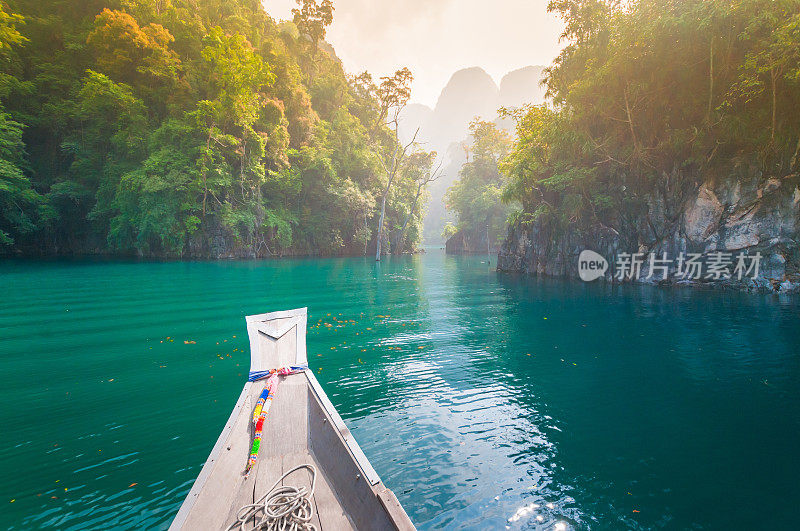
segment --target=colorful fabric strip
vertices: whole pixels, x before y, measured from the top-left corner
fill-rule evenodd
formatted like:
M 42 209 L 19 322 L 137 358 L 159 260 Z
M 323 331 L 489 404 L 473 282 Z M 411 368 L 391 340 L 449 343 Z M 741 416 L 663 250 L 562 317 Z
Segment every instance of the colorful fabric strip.
M 308 369 L 308 365 L 301 365 L 297 366 L 292 366 L 286 367 L 279 369 L 274 369 L 259 371 L 251 371 L 248 377 L 248 381 L 252 382 L 267 378 L 274 373 L 282 371 L 281 374 L 284 375 L 302 371 Z
M 279 376 L 285 376 L 301 372 L 308 367 L 303 366 L 295 366 L 265 371 L 258 371 L 264 375 L 255 379 L 260 379 L 267 375 L 268 377 L 264 388 L 260 394 L 253 412 L 253 422 L 255 423 L 254 436 L 246 468 L 245 475 L 249 475 L 250 471 L 257 462 L 258 454 L 262 438 L 264 422 L 267 416 L 279 384 Z M 252 379 L 253 373 L 250 374 Z
M 269 387 L 265 386 L 260 395 L 257 401 L 256 406 L 253 412 L 253 419 L 252 417 L 253 422 L 256 422 L 262 411 L 262 409 L 268 397 L 270 391 Z

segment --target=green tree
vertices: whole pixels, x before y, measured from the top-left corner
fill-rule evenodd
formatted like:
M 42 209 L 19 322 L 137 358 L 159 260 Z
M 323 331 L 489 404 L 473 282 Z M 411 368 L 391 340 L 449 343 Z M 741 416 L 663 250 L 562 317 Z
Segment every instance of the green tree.
M 224 194 L 213 194 L 219 204 L 219 213 L 222 223 L 236 234 L 239 239 L 252 238 L 263 219 L 265 213 L 260 201 L 260 187 L 265 181 L 266 173 L 263 160 L 266 154 L 266 136 L 254 127 L 265 107 L 264 90 L 275 82 L 275 75 L 242 34 L 227 35 L 220 27 L 214 27 L 205 38 L 202 56 L 208 66 L 214 99 L 199 101 L 195 116 L 206 131 L 206 149 L 203 153 L 200 164 L 205 206 L 209 192 L 209 173 L 219 174 L 220 162 L 224 160 L 234 175 L 220 182 L 226 190 Z
M 800 0 L 747 0 L 732 3 L 721 0 L 637 0 L 629 3 L 610 0 L 557 0 L 548 5 L 565 20 L 565 47 L 547 71 L 546 84 L 553 105 L 527 108 L 513 113 L 517 121 L 517 140 L 500 168 L 509 177 L 504 196 L 521 202 L 524 211 L 514 222 L 527 223 L 546 215 L 546 221 L 559 230 L 602 226 L 618 232 L 633 216 L 646 215 L 648 198 L 657 193 L 664 198 L 667 216 L 675 215 L 703 180 L 727 177 L 734 165 L 743 163 L 760 167 L 765 178 L 785 175 L 795 170 L 800 149 L 800 94 L 797 77 Z
M 486 233 L 488 244 L 495 244 L 504 231 L 506 220 L 513 207 L 503 203 L 502 198 L 505 180 L 498 167 L 501 159 L 507 155 L 511 146 L 511 138 L 506 132 L 499 129 L 491 122 L 476 120 L 469 125 L 472 138 L 471 150 L 472 160 L 467 160 L 459 172 L 459 179 L 447 190 L 446 201 L 448 209 L 455 212 L 458 218 L 457 229 L 476 237 Z
M 187 240 L 201 225 L 199 199 L 201 192 L 201 185 L 195 160 L 199 147 L 196 137 L 198 133 L 189 124 L 179 121 L 168 121 L 150 137 L 149 157 L 134 170 L 123 175 L 116 190 L 113 206 L 118 213 L 110 222 L 109 241 L 113 248 L 121 250 L 135 250 L 141 253 L 180 256 L 184 250 Z
M 324 40 L 328 26 L 332 23 L 333 19 L 334 6 L 332 0 L 295 0 L 299 7 L 292 10 L 293 20 L 301 33 L 309 39 L 311 46 L 311 55 L 312 59 L 316 57 L 320 40 Z
M 395 240 L 394 252 L 398 254 L 402 253 L 405 245 L 409 224 L 421 208 L 421 201 L 429 185 L 439 179 L 442 175 L 441 164 L 435 165 L 437 155 L 436 151 L 431 152 L 417 151 L 410 155 L 403 170 L 406 178 L 414 183 L 412 200 L 408 204 L 407 212 Z
M 29 40 L 21 34 L 16 25 L 24 24 L 24 16 L 14 13 L 9 13 L 0 4 L 0 53 L 4 53 L 21 44 Z
M 30 181 L 23 172 L 25 161 L 24 145 L 22 139 L 22 125 L 10 119 L 8 114 L 0 111 L 0 247 L 8 247 L 14 244 L 16 235 L 31 233 L 51 218 L 52 214 L 43 197 L 32 188 Z
M 770 142 L 775 143 L 778 124 L 779 107 L 782 102 L 781 93 L 787 90 L 786 84 L 796 84 L 798 68 L 800 64 L 800 15 L 797 11 L 798 3 L 790 0 L 766 3 L 745 2 L 745 8 L 749 7 L 753 11 L 748 18 L 747 24 L 740 36 L 749 45 L 740 69 L 740 77 L 731 92 L 734 97 L 738 95 L 748 104 L 758 103 L 758 98 L 766 95 L 768 101 Z
M 175 52 L 168 47 L 175 39 L 164 27 L 158 24 L 150 24 L 141 28 L 135 18 L 125 12 L 105 9 L 95 19 L 93 31 L 87 36 L 87 44 L 95 50 L 98 67 L 116 79 L 130 81 L 142 76 L 141 83 L 156 83 L 162 80 L 170 80 L 176 77 L 180 62 Z
M 23 137 L 23 124 L 14 121 L 0 104 L 0 248 L 12 246 L 19 235 L 29 234 L 39 228 L 52 217 L 52 213 L 46 204 L 45 198 L 32 188 L 31 182 L 24 172 L 27 167 L 27 159 Z M 13 49 L 27 41 L 16 26 L 25 23 L 22 15 L 6 12 L 0 4 L 0 58 L 4 61 L 9 61 L 9 56 Z M 7 87 L 19 82 L 16 78 L 4 73 L 1 84 Z
M 145 157 L 148 126 L 145 104 L 135 94 L 129 85 L 116 83 L 103 74 L 88 70 L 71 108 L 71 116 L 74 129 L 63 143 L 61 148 L 73 158 L 69 168 L 68 179 L 90 189 L 96 200 L 87 217 L 104 225 L 113 214 L 112 202 L 120 177 L 132 169 Z M 63 215 L 70 216 L 72 212 L 62 212 Z
M 375 152 L 390 153 L 397 142 L 375 86 L 368 90 L 346 73 L 324 40 L 334 12 L 331 1 L 299 2 L 295 23 L 277 23 L 253 0 L 89 0 L 84 2 L 13 0 L 14 13 L 0 8 L 0 96 L 6 144 L 18 146 L 7 155 L 0 216 L 6 251 L 134 253 L 159 256 L 198 256 L 287 254 L 360 254 L 377 242 L 378 199 L 383 193 L 383 239 L 389 229 L 408 227 L 404 245 L 412 249 L 420 239 L 415 229 L 420 217 L 411 170 L 399 167 L 387 193 L 387 179 Z
M 376 117 L 371 129 L 374 153 L 383 171 L 384 186 L 380 196 L 380 211 L 376 234 L 376 261 L 380 261 L 386 214 L 386 206 L 389 195 L 416 141 L 417 132 L 408 143 L 401 143 L 399 139 L 399 116 L 410 99 L 413 76 L 409 69 L 404 67 L 391 76 L 382 77 L 379 85 L 375 86 L 367 73 L 358 80 L 360 87 L 365 93 L 376 97 L 379 103 Z

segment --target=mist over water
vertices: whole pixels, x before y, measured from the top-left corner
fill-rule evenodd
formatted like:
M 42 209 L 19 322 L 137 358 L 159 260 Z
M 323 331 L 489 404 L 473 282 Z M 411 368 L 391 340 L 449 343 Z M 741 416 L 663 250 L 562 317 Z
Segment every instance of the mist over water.
M 391 257 L 379 264 L 365 258 L 225 262 L 9 261 L 0 263 L 4 292 L 0 306 L 0 528 L 166 528 L 194 480 L 236 401 L 250 364 L 244 315 L 309 306 L 309 363 L 386 485 L 393 490 L 420 529 L 552 528 L 561 523 L 568 528 L 788 528 L 795 518 L 800 466 L 795 454 L 800 435 L 800 305 L 795 298 L 542 280 L 497 274 L 482 256 L 450 257 L 434 251 L 420 257 Z

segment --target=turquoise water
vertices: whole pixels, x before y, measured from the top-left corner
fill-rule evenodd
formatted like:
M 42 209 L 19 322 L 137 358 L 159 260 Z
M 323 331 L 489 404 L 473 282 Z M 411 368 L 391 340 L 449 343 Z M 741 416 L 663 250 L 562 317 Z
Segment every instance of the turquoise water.
M 450 257 L 434 251 L 426 256 L 392 258 L 378 265 L 368 259 L 148 263 L 72 261 L 0 261 L 0 529 L 166 528 L 200 469 L 233 406 L 246 375 L 249 357 L 244 322 L 246 314 L 309 306 L 309 354 L 311 366 L 385 483 L 395 492 L 420 529 L 554 528 L 560 522 L 568 528 L 796 529 L 800 486 L 800 304 L 794 298 L 547 281 L 496 274 L 481 257 Z

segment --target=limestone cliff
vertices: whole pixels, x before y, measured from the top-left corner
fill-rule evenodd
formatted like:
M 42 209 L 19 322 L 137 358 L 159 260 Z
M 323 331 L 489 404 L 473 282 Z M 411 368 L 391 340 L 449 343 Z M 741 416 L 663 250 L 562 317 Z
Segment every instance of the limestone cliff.
M 752 168 L 739 167 L 728 177 L 717 182 L 710 180 L 695 186 L 683 195 L 667 188 L 648 195 L 645 208 L 638 212 L 621 212 L 616 226 L 598 225 L 583 230 L 573 227 L 561 231 L 544 219 L 512 224 L 498 257 L 498 270 L 578 278 L 578 256 L 583 249 L 592 249 L 607 259 L 610 266 L 604 275 L 607 281 L 618 281 L 614 276 L 615 264 L 622 253 L 643 253 L 645 258 L 637 281 L 646 283 L 679 284 L 761 291 L 800 292 L 800 175 L 795 174 L 779 179 L 766 177 Z M 699 253 L 704 264 L 717 252 L 729 253 L 734 261 L 741 252 L 753 257 L 761 255 L 758 276 L 745 275 L 741 278 L 711 278 L 687 279 L 678 275 L 677 258 L 682 254 Z M 665 252 L 672 261 L 665 281 L 660 271 L 649 279 L 648 257 L 651 252 L 660 258 Z
M 487 242 L 487 236 L 486 231 L 469 232 L 469 231 L 460 230 L 447 239 L 445 247 L 447 254 L 486 254 L 488 249 Z M 498 250 L 495 246 L 491 252 L 497 252 Z

